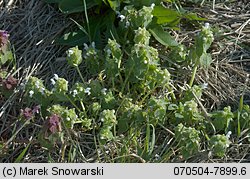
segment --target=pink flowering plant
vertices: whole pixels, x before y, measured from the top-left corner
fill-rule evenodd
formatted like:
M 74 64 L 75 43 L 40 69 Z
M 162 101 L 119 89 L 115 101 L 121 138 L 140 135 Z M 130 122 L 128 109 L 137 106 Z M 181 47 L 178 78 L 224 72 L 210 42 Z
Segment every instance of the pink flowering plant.
M 0 66 L 1 66 L 13 60 L 13 55 L 10 49 L 9 37 L 9 33 L 8 35 L 7 31 L 0 30 Z

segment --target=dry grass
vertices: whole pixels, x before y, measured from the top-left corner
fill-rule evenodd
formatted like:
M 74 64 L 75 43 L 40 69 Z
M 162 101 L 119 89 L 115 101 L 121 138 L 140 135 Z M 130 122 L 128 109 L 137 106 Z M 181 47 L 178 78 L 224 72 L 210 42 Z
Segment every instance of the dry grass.
M 11 72 L 19 81 L 24 83 L 29 76 L 34 75 L 41 77 L 45 80 L 51 78 L 55 72 L 62 76 L 66 73 L 64 67 L 66 63 L 56 60 L 65 54 L 65 47 L 56 46 L 53 42 L 55 37 L 62 33 L 65 29 L 70 26 L 71 21 L 62 14 L 55 10 L 55 8 L 47 5 L 41 0 L 15 0 L 13 1 L 0 1 L 0 29 L 6 29 L 10 34 L 10 40 L 14 48 L 16 59 L 17 70 Z M 1 104 L 0 113 L 0 134 L 2 139 L 10 144 L 11 153 L 10 153 L 0 160 L 3 161 L 13 161 L 13 158 L 23 150 L 23 146 L 29 142 L 30 137 L 38 132 L 39 126 L 38 127 L 34 125 L 30 128 L 24 128 L 17 136 L 14 141 L 9 139 L 15 129 L 13 128 L 22 128 L 22 124 L 16 121 L 21 109 L 24 108 L 20 96 L 23 95 L 19 92 L 18 88 L 14 94 L 6 101 L 0 100 Z M 44 150 L 37 148 L 35 140 L 32 148 L 29 152 L 29 155 L 26 161 L 33 162 L 45 162 L 49 160 L 43 156 Z M 42 157 L 37 157 L 40 153 Z
M 237 106 L 240 95 L 245 94 L 245 103 L 250 104 L 250 92 L 248 76 L 250 69 L 250 2 L 237 1 L 228 4 L 216 2 L 215 4 L 209 3 L 201 7 L 184 7 L 207 18 L 213 27 L 220 27 L 211 52 L 213 56 L 213 65 L 208 69 L 201 69 L 198 74 L 196 80 L 197 84 L 208 83 L 210 87 L 205 91 L 204 102 L 205 106 L 211 110 L 221 108 L 226 105 L 232 105 Z M 56 46 L 53 42 L 54 38 L 60 34 L 72 25 L 71 21 L 52 7 L 47 5 L 40 0 L 9 0 L 11 1 L 0 0 L 0 29 L 6 29 L 10 34 L 11 42 L 15 50 L 17 66 L 17 70 L 13 72 L 18 79 L 23 82 L 31 75 L 36 75 L 46 80 L 56 73 L 70 80 L 75 80 L 74 72 L 65 67 L 65 62 L 63 58 L 65 51 L 65 47 Z M 1 106 L 0 111 L 0 135 L 3 140 L 9 142 L 9 150 L 6 154 L 0 161 L 8 162 L 12 162 L 29 142 L 30 136 L 33 136 L 39 130 L 39 126 L 34 125 L 30 128 L 22 130 L 22 133 L 17 135 L 15 141 L 9 140 L 9 136 L 13 132 L 14 128 L 21 128 L 23 124 L 16 122 L 16 117 L 20 112 L 19 110 L 23 108 L 20 96 L 21 94 L 17 91 L 13 96 L 6 101 L 0 103 Z M 92 137 L 81 133 L 77 133 L 78 137 L 77 143 L 82 147 L 83 152 L 87 159 L 83 157 L 76 161 L 80 162 L 94 161 L 96 156 L 94 150 Z M 223 160 L 226 162 L 250 162 L 249 150 L 249 145 L 233 145 L 229 152 L 229 158 Z M 29 150 L 29 153 L 24 161 L 29 162 L 46 162 L 49 160 L 56 162 L 63 161 L 55 154 L 50 159 L 44 155 L 44 150 L 39 147 L 35 140 Z M 207 154 L 201 154 L 190 160 L 197 162 L 218 162 L 221 160 L 209 159 Z M 183 28 L 181 32 L 177 37 L 182 40 L 188 39 L 194 33 Z
M 215 37 L 215 41 L 212 45 L 210 53 L 212 54 L 213 60 L 212 66 L 207 69 L 200 69 L 195 80 L 197 84 L 208 83 L 208 88 L 205 92 L 204 102 L 205 106 L 211 110 L 221 108 L 226 105 L 233 105 L 237 104 L 240 96 L 244 93 L 245 95 L 245 102 L 249 103 L 250 95 L 249 90 L 248 77 L 250 70 L 250 46 L 249 42 L 250 38 L 250 2 L 236 1 L 232 3 L 225 3 L 225 1 L 220 2 L 218 1 L 212 1 L 216 3 L 214 5 L 211 0 L 210 2 L 204 3 L 203 6 L 189 6 L 184 8 L 201 16 L 207 18 L 207 21 L 216 29 L 214 33 Z M 180 34 L 176 34 L 177 39 L 189 45 L 191 38 L 192 40 L 199 29 L 194 30 L 195 27 L 187 28 L 185 26 L 181 29 Z M 189 69 L 184 73 L 191 73 Z M 181 82 L 186 81 L 181 78 Z

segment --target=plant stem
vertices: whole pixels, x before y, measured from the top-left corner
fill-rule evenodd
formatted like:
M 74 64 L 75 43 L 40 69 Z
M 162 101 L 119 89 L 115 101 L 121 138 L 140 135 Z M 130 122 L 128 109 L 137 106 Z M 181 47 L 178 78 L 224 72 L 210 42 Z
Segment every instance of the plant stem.
M 131 74 L 134 66 L 132 67 L 131 68 L 128 75 L 125 79 L 124 83 L 122 87 L 121 94 L 123 94 L 125 88 Z
M 84 83 L 85 80 L 84 79 L 82 75 L 78 66 L 76 68 L 79 75 L 83 83 Z
M 196 74 L 198 67 L 198 62 L 194 67 L 192 74 L 191 81 L 190 79 L 189 86 L 192 87 L 193 85 L 193 84 Z
M 166 86 L 168 90 L 170 93 L 171 97 L 174 103 L 175 101 L 176 103 L 176 98 L 172 88 L 168 85 L 170 84 L 167 84 Z
M 82 111 L 77 107 L 77 106 L 71 99 L 68 95 L 65 95 L 72 105 L 80 112 Z

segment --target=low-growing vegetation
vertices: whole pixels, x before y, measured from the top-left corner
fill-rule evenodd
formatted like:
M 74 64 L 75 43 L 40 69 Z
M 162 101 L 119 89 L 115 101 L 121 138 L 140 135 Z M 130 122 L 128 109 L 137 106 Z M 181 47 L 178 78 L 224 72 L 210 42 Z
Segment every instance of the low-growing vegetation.
M 66 47 L 62 63 L 76 74 L 74 79 L 68 79 L 63 74 L 51 73 L 49 79 L 44 78 L 40 75 L 31 74 L 24 79 L 15 76 L 17 70 L 15 50 L 10 44 L 8 31 L 0 30 L 0 97 L 4 102 L 0 112 L 0 117 L 10 109 L 7 105 L 14 96 L 18 98 L 16 102 L 22 104 L 13 118 L 13 125 L 7 127 L 7 135 L 0 140 L 0 156 L 4 161 L 13 162 L 29 161 L 29 152 L 36 153 L 36 149 L 42 150 L 46 162 L 167 162 L 192 161 L 194 157 L 201 158 L 205 156 L 205 160 L 227 158 L 231 146 L 249 145 L 250 113 L 250 108 L 244 99 L 247 88 L 248 76 L 245 76 L 246 83 L 236 102 L 214 108 L 205 103 L 206 93 L 212 84 L 205 80 L 199 84 L 196 79 L 199 71 L 208 72 L 213 64 L 212 46 L 221 36 L 217 27 L 208 23 L 208 19 L 201 17 L 194 12 L 184 9 L 189 5 L 198 6 L 211 2 L 199 1 L 146 0 L 148 1 L 100 0 L 91 1 L 85 0 L 45 0 L 63 13 L 74 22 L 75 27 L 69 30 L 62 36 L 56 36 L 55 43 Z M 175 40 L 174 32 L 190 26 L 197 30 L 187 43 Z M 32 135 L 24 137 L 29 140 L 24 142 L 20 151 L 9 160 L 8 156 L 14 149 L 19 135 L 25 131 L 33 131 Z M 5 125 L 3 121 L 1 132 L 5 130 Z

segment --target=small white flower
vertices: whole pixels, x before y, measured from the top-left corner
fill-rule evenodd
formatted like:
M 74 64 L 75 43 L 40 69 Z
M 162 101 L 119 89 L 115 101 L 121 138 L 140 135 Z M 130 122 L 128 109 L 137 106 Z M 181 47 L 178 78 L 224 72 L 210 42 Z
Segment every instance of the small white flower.
M 55 85 L 56 83 L 54 79 L 52 79 L 54 78 L 50 79 L 52 85 Z
M 104 118 L 99 119 L 102 121 L 100 122 L 104 122 Z
M 157 159 L 161 157 L 157 154 L 155 154 L 155 158 L 157 158 Z
M 150 9 L 154 9 L 155 5 L 153 2 L 150 7 L 152 8 Z
M 68 52 L 68 56 L 70 56 L 75 52 L 71 49 L 69 49 Z
M 146 60 L 144 60 L 144 64 L 147 64 L 149 62 Z
M 153 15 L 151 15 L 151 18 L 153 18 Z
M 229 131 L 228 132 L 226 135 L 227 138 L 229 139 L 232 133 L 233 132 Z
M 107 49 L 106 51 L 108 55 L 109 57 L 111 53 L 112 53 L 110 49 Z
M 92 42 L 91 45 L 95 50 L 95 42 Z
M 124 8 L 125 11 L 128 10 L 126 5 Z
M 65 119 L 68 121 L 70 121 L 70 118 L 68 117 Z
M 125 29 L 126 27 L 127 29 L 130 25 L 130 22 L 128 21 L 126 21 Z
M 120 21 L 123 22 L 123 21 L 126 17 L 123 15 L 119 15 Z
M 116 48 L 120 48 L 122 46 L 120 44 L 116 43 Z
M 59 79 L 59 76 L 56 74 L 54 74 L 54 79 L 57 80 Z
M 35 92 L 31 90 L 30 92 L 29 90 L 29 97 L 31 97 L 32 98 L 34 93 Z
M 45 92 L 45 88 L 41 88 L 40 91 L 42 94 L 43 96 L 45 94 L 44 90 Z
M 39 83 L 39 81 L 37 81 L 36 80 L 35 85 L 38 90 L 40 88 Z
M 83 45 L 84 45 L 84 50 L 86 50 L 87 51 L 89 47 L 88 46 L 85 42 Z
M 77 90 L 73 90 L 73 95 L 71 96 L 75 97 L 78 93 L 78 91 Z
M 88 87 L 88 88 L 85 89 L 84 92 L 85 93 L 88 95 L 92 94 L 91 93 L 90 90 L 92 89 Z
M 106 95 L 106 93 L 107 89 L 105 88 L 104 88 L 101 90 L 102 94 Z
M 205 28 L 209 28 L 210 24 L 209 23 L 205 23 Z
M 208 83 L 203 83 L 201 86 L 202 89 L 207 89 L 208 87 Z

